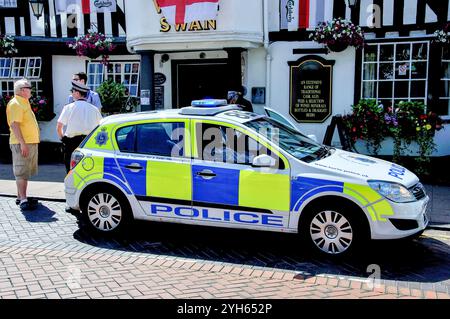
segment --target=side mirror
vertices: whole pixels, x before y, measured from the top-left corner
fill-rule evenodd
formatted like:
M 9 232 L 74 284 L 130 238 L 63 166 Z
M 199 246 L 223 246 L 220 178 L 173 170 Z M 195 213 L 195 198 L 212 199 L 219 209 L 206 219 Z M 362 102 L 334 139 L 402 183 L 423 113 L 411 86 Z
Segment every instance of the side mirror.
M 314 142 L 318 143 L 318 141 L 316 135 L 312 134 L 306 136 L 309 136 L 307 137 L 313 140 Z
M 266 154 L 262 154 L 262 155 L 257 156 L 253 159 L 252 164 L 253 167 L 274 167 L 276 163 L 275 159 Z

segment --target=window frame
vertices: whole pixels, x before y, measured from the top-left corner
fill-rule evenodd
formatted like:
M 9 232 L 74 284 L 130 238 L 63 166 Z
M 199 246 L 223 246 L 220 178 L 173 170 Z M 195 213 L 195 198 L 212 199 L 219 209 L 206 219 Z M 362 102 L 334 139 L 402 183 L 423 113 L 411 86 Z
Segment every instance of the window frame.
M 189 136 L 190 126 L 188 120 L 180 119 L 159 119 L 143 122 L 125 123 L 117 128 L 114 132 L 114 138 L 115 148 L 122 154 L 134 154 L 140 156 L 169 159 L 173 160 L 180 159 L 190 159 L 190 149 Z M 138 126 L 146 125 L 150 125 L 152 124 L 179 124 L 183 125 L 184 133 L 183 155 L 178 157 L 167 156 L 165 155 L 145 153 L 137 151 L 138 139 Z M 129 127 L 134 127 L 134 143 L 132 151 L 124 151 L 120 149 L 118 141 L 118 132 L 122 129 Z
M 203 158 L 203 156 L 199 154 L 202 150 L 199 149 L 199 138 L 203 138 L 198 136 L 198 125 L 205 125 L 213 126 L 229 128 L 240 133 L 264 147 L 270 152 L 270 155 L 267 153 L 262 153 L 255 156 L 257 156 L 265 154 L 270 156 L 278 163 L 278 170 L 282 170 L 290 168 L 288 164 L 286 164 L 287 160 L 284 156 L 279 156 L 283 154 L 275 150 L 274 149 L 271 143 L 265 143 L 260 139 L 258 135 L 253 136 L 245 129 L 238 126 L 234 125 L 224 122 L 219 122 L 204 120 L 198 120 L 193 122 L 192 126 L 194 137 L 195 142 L 195 146 L 193 146 L 195 154 L 193 157 L 195 160 L 204 161 L 210 163 L 232 165 L 243 165 L 248 167 L 252 167 L 252 163 L 247 163 L 220 161 L 213 161 Z M 202 130 L 203 133 L 203 127 Z
M 443 96 L 444 93 L 441 86 L 443 82 L 447 82 L 447 85 L 450 87 L 450 77 L 446 78 L 444 73 L 441 77 L 440 75 L 439 84 L 440 85 L 439 92 L 439 101 L 447 101 L 447 108 L 446 115 L 443 116 L 450 116 L 450 89 L 448 91 L 448 96 Z M 444 59 L 444 52 L 445 48 L 443 47 L 441 50 L 441 65 L 442 67 L 444 63 L 448 63 L 449 65 L 449 71 L 450 69 L 450 51 L 449 49 L 448 55 L 449 55 L 448 59 Z
M 129 60 L 127 61 L 110 61 L 110 65 L 111 63 L 114 71 L 110 73 L 108 70 L 108 67 L 102 65 L 102 73 L 98 73 L 97 66 L 102 63 L 95 61 L 89 61 L 87 67 L 88 85 L 91 90 L 95 91 L 101 84 L 103 82 L 108 80 L 111 75 L 114 81 L 116 76 L 120 74 L 121 82 L 130 92 L 130 96 L 135 97 L 139 96 L 140 75 L 141 69 L 141 62 L 137 60 Z M 96 83 L 94 84 L 89 80 L 91 75 L 98 76 L 97 75 L 102 74 L 102 81 L 98 84 Z M 96 65 L 96 72 L 92 74 L 90 71 L 90 65 Z M 138 64 L 138 69 L 137 73 L 133 73 L 133 64 Z M 124 84 L 126 75 L 130 75 L 130 83 Z M 121 68 L 120 73 L 115 72 L 116 65 L 120 64 Z M 137 83 L 131 83 L 131 80 L 135 74 L 137 78 Z M 125 66 L 130 63 L 130 72 L 125 72 Z M 136 87 L 136 94 L 131 94 L 131 87 Z
M 18 0 L 0 0 L 0 5 L 0 9 L 17 9 L 18 7 Z M 9 5 L 5 5 L 5 2 L 7 1 Z M 3 2 L 3 6 L 1 3 L 1 2 Z M 10 3 L 13 2 L 15 3 Z
M 8 60 L 9 62 L 9 66 L 0 66 L 0 79 L 9 79 L 11 76 L 11 71 L 12 59 L 10 58 L 4 57 L 0 57 L 0 62 L 3 61 L 5 61 L 5 65 L 6 65 Z M 8 75 L 4 76 L 3 74 L 5 70 L 6 71 L 8 72 Z
M 365 61 L 365 49 L 362 53 L 361 68 L 361 82 L 360 99 L 376 99 L 377 101 L 388 100 L 394 105 L 400 100 L 414 101 L 421 100 L 427 105 L 429 89 L 428 87 L 430 79 L 429 61 L 431 44 L 429 40 L 418 40 L 414 41 L 397 42 L 399 41 L 379 42 L 369 43 L 368 46 L 376 46 L 376 61 Z M 413 63 L 426 63 L 425 78 L 413 78 L 412 71 L 412 67 Z M 414 59 L 413 55 L 415 44 L 426 44 L 427 48 L 427 59 Z M 410 55 L 408 60 L 397 60 L 397 47 L 406 44 L 410 46 Z M 413 82 L 424 82 L 425 88 L 424 96 L 417 97 L 411 96 Z M 381 66 L 384 64 L 393 64 L 393 77 L 390 79 L 381 79 L 380 74 Z M 381 60 L 381 45 L 393 45 L 393 60 Z M 384 82 L 392 82 L 392 90 L 391 97 L 380 97 L 380 83 Z M 396 83 L 404 82 L 408 83 L 408 96 L 396 97 Z M 407 78 L 397 78 L 397 65 L 402 63 L 408 63 L 409 65 Z M 376 79 L 364 79 L 366 65 L 376 65 Z M 372 97 L 367 97 L 364 93 L 365 83 L 375 83 L 376 96 Z
M 3 72 L 0 73 L 0 94 L 5 95 L 14 95 L 14 91 L 13 87 L 15 80 L 25 77 L 29 80 L 34 87 L 37 95 L 41 95 L 44 91 L 41 89 L 42 81 L 42 69 L 43 61 L 42 57 L 34 56 L 30 57 L 14 57 L 10 58 L 6 57 L 1 57 L 0 60 L 10 60 L 9 71 L 9 76 L 7 77 L 2 75 Z M 24 70 L 24 74 L 22 75 L 13 76 L 13 69 Z M 38 69 L 38 76 L 28 76 L 29 70 L 35 70 Z M 19 61 L 19 67 L 14 67 L 15 61 Z M 21 61 L 25 61 L 25 67 L 20 66 Z M 33 66 L 30 68 L 30 61 L 35 61 Z M 39 67 L 35 66 L 38 59 L 40 62 Z M 7 70 L 3 66 L 0 70 Z

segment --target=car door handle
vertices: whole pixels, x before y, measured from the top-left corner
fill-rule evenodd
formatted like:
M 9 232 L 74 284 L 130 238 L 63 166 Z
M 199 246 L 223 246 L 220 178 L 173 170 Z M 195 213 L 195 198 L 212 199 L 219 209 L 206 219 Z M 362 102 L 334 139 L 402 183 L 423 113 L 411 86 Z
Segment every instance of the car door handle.
M 135 170 L 141 170 L 144 168 L 138 164 L 132 164 L 130 165 L 126 165 L 125 167 L 126 169 Z
M 199 176 L 205 179 L 211 179 L 217 176 L 213 171 L 209 170 L 204 170 L 200 172 L 195 173 Z

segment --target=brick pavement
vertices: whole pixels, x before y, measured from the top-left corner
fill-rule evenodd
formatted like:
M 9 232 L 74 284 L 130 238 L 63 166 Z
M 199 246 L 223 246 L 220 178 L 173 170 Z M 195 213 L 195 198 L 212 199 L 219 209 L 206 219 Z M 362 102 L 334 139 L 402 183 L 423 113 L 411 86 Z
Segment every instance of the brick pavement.
M 218 230 L 213 231 L 174 225 L 142 225 L 129 237 L 112 239 L 93 236 L 78 230 L 77 218 L 64 212 L 64 203 L 45 202 L 38 212 L 21 214 L 11 199 L 0 198 L 0 209 L 3 213 L 0 217 L 0 298 L 199 298 L 295 298 L 362 298 L 366 299 L 381 298 L 449 298 L 448 244 L 450 240 L 443 232 L 429 231 L 421 241 L 407 245 L 412 256 L 387 263 L 375 252 L 375 261 L 381 261 L 383 271 L 380 286 L 371 289 L 361 267 L 367 265 L 366 258 L 337 262 L 302 254 L 292 253 L 292 246 L 287 249 L 280 249 L 292 244 L 291 238 L 270 234 L 252 233 L 246 237 L 242 232 Z M 231 239 L 223 241 L 209 237 L 212 233 L 219 238 L 229 235 Z M 232 240 L 237 234 L 243 237 Z M 246 245 L 236 244 L 245 240 Z
M 449 298 L 448 294 L 417 290 L 413 291 L 407 288 L 397 290 L 387 289 L 385 285 L 372 289 L 365 283 L 348 285 L 348 279 L 325 277 L 296 278 L 295 271 L 271 271 L 265 275 L 257 271 L 235 274 L 234 269 L 243 270 L 241 266 L 211 270 L 195 270 L 196 262 L 181 262 L 177 265 L 157 265 L 161 259 L 149 257 L 139 257 L 134 260 L 125 257 L 111 262 L 108 257 L 100 261 L 104 254 L 96 254 L 80 258 L 62 257 L 52 249 L 19 251 L 20 247 L 11 251 L 10 246 L 0 246 L 0 297 L 5 299 L 12 298 L 49 298 L 53 299 L 68 298 L 160 298 L 164 299 L 185 298 L 278 298 L 285 299 L 308 298 L 390 298 Z

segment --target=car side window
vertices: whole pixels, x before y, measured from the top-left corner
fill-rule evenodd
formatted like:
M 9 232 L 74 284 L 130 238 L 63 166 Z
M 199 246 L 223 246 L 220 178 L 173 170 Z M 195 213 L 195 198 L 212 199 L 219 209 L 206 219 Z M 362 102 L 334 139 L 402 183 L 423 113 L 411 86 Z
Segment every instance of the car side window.
M 149 123 L 136 125 L 136 153 L 170 157 L 184 157 L 184 136 L 185 130 L 184 123 L 166 123 L 160 122 L 162 123 Z
M 116 140 L 120 151 L 122 152 L 126 152 L 131 153 L 135 152 L 135 145 L 136 137 L 135 139 L 136 132 L 136 128 L 133 124 L 133 126 L 129 126 L 123 127 L 117 130 L 116 135 Z
M 197 148 L 200 159 L 208 161 L 236 164 L 251 165 L 255 157 L 259 155 L 266 154 L 273 157 L 276 160 L 277 166 L 279 162 L 283 166 L 282 162 L 277 155 L 273 154 L 270 150 L 249 136 L 239 131 L 229 127 L 203 123 L 196 123 Z

